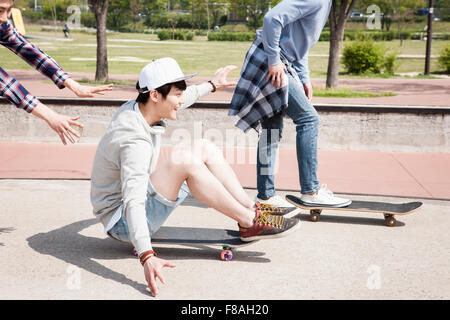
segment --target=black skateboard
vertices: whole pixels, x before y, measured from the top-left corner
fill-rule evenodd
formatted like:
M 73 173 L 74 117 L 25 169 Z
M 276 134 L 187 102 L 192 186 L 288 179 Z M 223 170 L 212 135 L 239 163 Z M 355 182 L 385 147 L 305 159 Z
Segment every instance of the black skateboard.
M 247 242 L 241 240 L 239 234 L 238 230 L 219 229 L 211 228 L 200 228 L 182 227 L 162 226 L 151 238 L 152 243 L 157 244 L 159 243 L 164 244 L 180 244 L 185 245 L 200 244 L 210 246 L 222 247 L 221 258 L 224 261 L 228 261 L 232 260 L 234 249 L 252 244 L 259 240 Z
M 345 207 L 339 207 L 341 208 L 333 207 L 309 206 L 304 204 L 299 198 L 293 195 L 287 195 L 286 200 L 299 208 L 310 211 L 310 220 L 314 222 L 320 221 L 319 220 L 322 210 L 330 210 L 351 211 L 366 212 L 383 213 L 385 220 L 387 226 L 392 227 L 396 225 L 397 221 L 394 217 L 394 215 L 404 215 L 412 213 L 421 207 L 423 203 L 421 202 L 410 202 L 397 204 L 393 203 L 366 201 L 354 201 L 349 205 Z

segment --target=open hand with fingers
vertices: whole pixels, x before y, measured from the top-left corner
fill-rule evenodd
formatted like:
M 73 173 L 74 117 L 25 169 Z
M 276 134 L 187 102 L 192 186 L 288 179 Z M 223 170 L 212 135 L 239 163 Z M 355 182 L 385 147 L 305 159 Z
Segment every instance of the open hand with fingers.
M 106 91 L 111 91 L 113 86 L 113 84 L 104 85 L 100 86 L 92 86 L 82 85 L 76 81 L 70 78 L 68 78 L 64 83 L 64 85 L 77 95 L 77 96 L 81 98 L 85 98 L 94 97 L 95 94 L 104 95 Z
M 80 138 L 80 134 L 71 127 L 76 126 L 80 128 L 84 128 L 82 124 L 76 121 L 79 119 L 79 115 L 75 117 L 63 115 L 57 113 L 53 113 L 55 114 L 50 115 L 46 120 L 48 124 L 59 136 L 63 144 L 67 145 L 66 138 L 72 143 L 77 142 L 73 138 L 73 136 Z
M 37 106 L 33 109 L 31 113 L 37 117 L 45 120 L 52 130 L 54 130 L 59 136 L 63 144 L 67 145 L 66 138 L 72 143 L 75 143 L 73 136 L 80 138 L 80 135 L 72 126 L 83 128 L 82 124 L 78 122 L 79 116 L 68 116 L 57 113 L 43 104 L 39 102 Z
M 233 65 L 229 65 L 222 68 L 217 69 L 212 78 L 211 77 L 211 81 L 214 85 L 217 90 L 219 90 L 227 87 L 236 86 L 237 82 L 238 81 L 229 81 L 227 78 L 229 73 L 234 70 L 238 68 L 237 67 Z
M 161 271 L 163 267 L 167 267 L 174 268 L 175 266 L 174 264 L 166 260 L 153 256 L 146 260 L 143 265 L 144 267 L 144 272 L 145 276 L 150 292 L 153 296 L 157 296 L 159 292 L 158 286 L 157 286 L 156 281 L 157 277 L 161 282 L 161 283 L 165 284 L 165 281 Z

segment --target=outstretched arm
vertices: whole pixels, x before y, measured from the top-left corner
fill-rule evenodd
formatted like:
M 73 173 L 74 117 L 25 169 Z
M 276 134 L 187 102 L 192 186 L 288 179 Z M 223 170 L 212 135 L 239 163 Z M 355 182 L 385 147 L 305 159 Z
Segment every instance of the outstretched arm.
M 235 86 L 238 83 L 235 81 L 229 81 L 227 78 L 229 73 L 238 67 L 231 65 L 229 65 L 222 68 L 217 69 L 210 81 L 211 82 L 206 82 L 199 85 L 191 85 L 184 91 L 183 95 L 185 102 L 182 108 L 187 108 L 196 102 L 200 98 L 216 90 L 220 90 L 229 87 Z
M 37 117 L 46 121 L 49 126 L 59 135 L 62 142 L 66 144 L 65 138 L 69 139 L 70 142 L 74 143 L 73 136 L 72 138 L 71 134 L 78 138 L 81 136 L 70 126 L 77 126 L 81 128 L 84 126 L 76 121 L 79 117 L 64 116 L 53 111 L 43 104 L 34 96 L 25 89 L 17 80 L 10 76 L 0 67 L 0 96 L 4 96 L 18 108 L 20 108 Z
M 225 88 L 227 87 L 236 86 L 237 82 L 235 81 L 229 81 L 227 78 L 229 73 L 234 70 L 238 68 L 237 67 L 233 65 L 229 65 L 222 68 L 217 69 L 210 81 L 214 84 L 216 90 L 220 90 Z
M 76 81 L 71 78 L 69 78 L 64 81 L 63 85 L 69 89 L 73 92 L 79 97 L 83 98 L 92 97 L 96 94 L 104 95 L 105 91 L 111 91 L 113 86 L 113 84 L 104 85 L 100 86 L 90 86 L 82 85 Z
M 19 33 L 7 22 L 0 31 L 0 36 L 1 44 L 9 49 L 20 57 L 31 66 L 54 82 L 57 87 L 61 89 L 67 87 L 79 97 L 92 97 L 96 94 L 104 94 L 104 92 L 112 90 L 112 84 L 97 87 L 81 85 L 76 81 L 70 78 L 69 74 L 64 71 L 56 61 L 37 47 L 37 46 L 30 42 Z

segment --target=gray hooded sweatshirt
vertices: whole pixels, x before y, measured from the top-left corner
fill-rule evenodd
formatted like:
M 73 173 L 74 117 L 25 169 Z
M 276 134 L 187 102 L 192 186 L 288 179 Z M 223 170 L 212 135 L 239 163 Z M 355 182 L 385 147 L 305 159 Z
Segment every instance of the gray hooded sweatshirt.
M 139 254 L 152 249 L 149 229 L 147 223 L 145 206 L 149 177 L 156 167 L 159 156 L 161 144 L 161 135 L 166 131 L 166 123 L 162 121 L 150 126 L 143 117 L 135 100 L 130 100 L 121 106 L 114 116 L 105 134 L 100 141 L 95 156 L 91 176 L 91 201 L 94 214 L 105 227 L 107 232 L 107 226 L 111 226 L 111 221 L 118 208 L 123 204 L 123 213 L 126 219 L 130 234 L 130 240 L 135 247 Z M 189 86 L 183 94 L 185 102 L 183 108 L 190 106 L 198 99 L 211 92 L 211 86 L 206 82 L 205 84 Z

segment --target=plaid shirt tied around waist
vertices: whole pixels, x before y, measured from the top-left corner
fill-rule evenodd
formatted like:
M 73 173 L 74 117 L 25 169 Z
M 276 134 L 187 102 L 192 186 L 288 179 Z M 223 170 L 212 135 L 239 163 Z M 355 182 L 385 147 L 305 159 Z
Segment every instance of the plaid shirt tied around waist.
M 278 89 L 274 86 L 272 86 L 270 81 L 266 81 L 268 74 L 268 66 L 267 57 L 260 37 L 256 37 L 246 55 L 239 80 L 232 98 L 228 115 L 235 116 L 235 126 L 246 132 L 251 128 L 255 129 L 259 134 L 261 131 L 261 122 L 271 117 L 284 111 L 288 104 L 288 79 L 286 74 L 284 74 L 283 85 Z M 289 73 L 300 83 L 299 77 L 289 62 L 281 54 L 281 60 L 286 66 Z
M 58 65 L 58 63 L 43 52 L 38 48 L 23 37 L 16 29 L 12 27 L 10 23 L 6 22 L 0 25 L 0 44 L 9 49 L 38 71 L 53 81 L 58 88 L 64 88 L 63 82 L 70 76 Z M 9 75 L 5 70 L 0 67 L 0 95 L 6 98 L 19 108 L 23 109 L 30 113 L 38 103 L 38 99 L 30 93 L 15 79 Z

